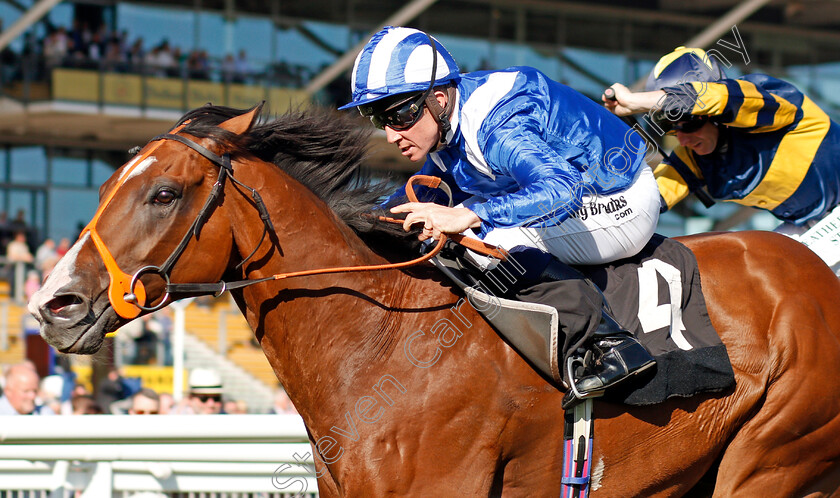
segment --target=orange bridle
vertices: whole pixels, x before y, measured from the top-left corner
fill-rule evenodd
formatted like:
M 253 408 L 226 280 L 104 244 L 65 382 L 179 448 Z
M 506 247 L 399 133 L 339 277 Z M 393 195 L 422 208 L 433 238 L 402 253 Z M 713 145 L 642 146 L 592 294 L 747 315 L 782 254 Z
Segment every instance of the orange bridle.
M 145 305 L 146 293 L 143 284 L 138 280 L 132 289 L 132 277 L 121 270 L 119 266 L 98 233 L 96 228 L 99 220 L 117 192 L 131 176 L 131 172 L 141 164 L 165 142 L 161 139 L 138 158 L 134 162 L 122 175 L 115 186 L 109 191 L 106 197 L 89 223 L 80 234 L 80 239 L 85 233 L 89 233 L 110 277 L 110 283 L 108 293 L 110 303 L 119 316 L 128 319 L 136 318 L 143 310 L 136 304 Z M 185 122 L 174 129 L 170 133 L 178 133 L 189 122 Z M 131 302 L 125 300 L 126 295 L 134 295 L 137 301 Z
M 224 179 L 228 178 L 250 191 L 264 223 L 263 238 L 268 230 L 274 230 L 269 215 L 258 193 L 253 189 L 233 178 L 229 155 L 219 156 L 200 145 L 177 134 L 190 122 L 186 121 L 166 134 L 154 138 L 151 142 L 156 142 L 125 171 L 115 186 L 110 190 L 91 221 L 81 234 L 89 233 L 111 278 L 108 293 L 109 300 L 116 313 L 124 319 L 133 319 L 144 311 L 154 311 L 165 306 L 171 293 L 179 292 L 196 295 L 205 294 L 219 295 L 224 291 L 247 286 L 270 280 L 277 280 L 295 277 L 325 274 L 396 269 L 410 267 L 429 260 L 440 252 L 447 240 L 447 235 L 442 235 L 435 247 L 428 253 L 410 261 L 377 265 L 316 269 L 278 274 L 263 278 L 228 283 L 223 281 L 212 283 L 190 283 L 172 284 L 169 280 L 169 273 L 199 225 L 206 220 L 205 215 L 216 200 L 224 186 Z M 140 269 L 132 276 L 122 271 L 98 233 L 95 226 L 118 191 L 130 176 L 133 171 L 167 140 L 178 141 L 202 155 L 220 168 L 219 179 L 214 186 L 204 206 L 176 249 L 161 266 L 146 266 Z M 144 274 L 153 272 L 163 278 L 166 284 L 166 293 L 155 307 L 146 307 L 146 291 L 139 277 Z M 505 253 L 497 248 L 481 241 L 457 234 L 449 236 L 456 242 L 480 253 L 505 260 Z M 406 186 L 406 194 L 412 202 L 418 202 L 413 190 L 415 182 L 434 188 L 445 187 L 440 178 L 417 175 L 410 178 Z M 262 238 L 254 251 L 236 267 L 241 266 L 256 253 L 263 240 Z M 402 221 L 389 218 L 383 220 L 402 223 Z

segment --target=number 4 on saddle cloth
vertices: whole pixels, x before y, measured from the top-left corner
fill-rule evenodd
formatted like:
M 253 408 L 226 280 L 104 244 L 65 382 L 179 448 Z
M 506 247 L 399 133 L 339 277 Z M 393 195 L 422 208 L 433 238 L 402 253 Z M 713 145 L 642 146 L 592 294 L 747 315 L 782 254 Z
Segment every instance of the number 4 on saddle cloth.
M 606 399 L 631 405 L 646 405 L 658 403 L 675 396 L 686 397 L 702 392 L 717 392 L 734 387 L 734 375 L 725 347 L 711 324 L 702 292 L 698 267 L 692 252 L 680 243 L 659 235 L 655 235 L 638 255 L 605 265 L 576 267 L 582 274 L 601 289 L 616 319 L 640 341 L 656 359 L 655 371 L 635 381 L 620 384 L 607 391 Z M 439 254 L 433 262 L 464 291 L 470 304 L 478 310 L 507 342 L 539 372 L 558 387 L 569 388 L 564 380 L 569 378 L 563 354 L 564 323 L 575 323 L 575 310 L 569 306 L 568 297 L 552 291 L 552 281 L 533 282 L 523 285 L 516 279 L 527 271 L 517 260 L 517 251 L 512 251 L 507 263 L 489 271 L 481 271 L 460 254 L 461 248 L 455 247 Z

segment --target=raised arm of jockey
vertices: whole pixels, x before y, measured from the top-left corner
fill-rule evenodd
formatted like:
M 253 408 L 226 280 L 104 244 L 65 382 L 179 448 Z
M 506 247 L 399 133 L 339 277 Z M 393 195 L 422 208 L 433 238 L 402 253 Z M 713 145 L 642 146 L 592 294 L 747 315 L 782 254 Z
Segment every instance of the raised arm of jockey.
M 768 77 L 757 76 L 763 84 L 763 88 L 746 79 L 723 79 L 716 82 L 691 82 L 664 88 L 665 98 L 663 106 L 667 113 L 674 116 L 689 115 L 715 117 L 720 124 L 741 128 L 749 128 L 756 132 L 766 132 L 778 130 L 793 123 L 799 108 L 788 99 L 794 99 L 801 102 L 803 95 L 790 84 Z
M 653 109 L 658 109 L 660 104 L 666 96 L 664 90 L 659 90 L 634 92 L 624 85 L 620 83 L 615 83 L 610 87 L 613 91 L 613 95 L 609 97 L 605 93 L 601 97 L 605 107 L 615 114 L 622 117 L 640 113 L 645 113 Z
M 686 169 L 702 186 L 703 176 L 689 150 L 682 145 L 678 145 L 670 155 L 663 158 L 662 162 L 654 168 L 654 172 L 661 196 L 665 204 L 665 208 L 670 209 L 683 200 L 691 193 L 691 187 L 686 177 L 692 178 L 686 173 Z M 684 104 L 685 100 L 671 99 L 664 89 L 634 92 L 621 83 L 616 83 L 611 86 L 612 96 L 602 95 L 602 100 L 605 107 L 618 116 L 627 116 L 635 114 L 656 112 L 668 107 L 669 100 L 676 100 L 678 104 L 683 106 L 680 110 L 676 110 L 675 114 L 690 114 L 689 104 Z
M 758 77 L 764 85 L 760 86 L 747 79 L 723 79 L 716 82 L 700 81 L 681 83 L 650 91 L 634 92 L 618 82 L 611 86 L 616 97 L 612 99 L 602 96 L 605 106 L 617 115 L 624 116 L 658 110 L 667 113 L 665 117 L 674 122 L 682 121 L 687 115 L 715 117 L 720 124 L 741 128 L 752 128 L 758 132 L 774 131 L 794 123 L 799 108 L 790 100 L 801 101 L 803 96 L 796 88 L 780 80 Z
M 840 202 L 840 170 L 837 159 L 840 155 L 840 127 L 818 106 L 791 83 L 763 74 L 749 74 L 735 79 L 727 78 L 717 60 L 699 49 L 681 47 L 661 58 L 648 78 L 645 92 L 634 93 L 619 85 L 614 86 L 616 102 L 605 99 L 605 106 L 616 113 L 647 112 L 646 118 L 656 132 L 673 131 L 680 145 L 655 170 L 661 195 L 670 207 L 705 183 L 712 197 L 766 210 L 789 225 L 793 233 L 821 219 Z

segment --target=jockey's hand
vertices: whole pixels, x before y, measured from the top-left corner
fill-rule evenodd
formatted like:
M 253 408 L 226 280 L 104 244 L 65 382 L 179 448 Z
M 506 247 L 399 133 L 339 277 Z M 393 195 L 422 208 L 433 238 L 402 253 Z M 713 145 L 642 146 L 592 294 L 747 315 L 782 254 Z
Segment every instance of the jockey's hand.
M 481 219 L 472 211 L 466 208 L 452 208 L 433 203 L 410 202 L 391 208 L 391 213 L 408 213 L 402 226 L 408 232 L 413 224 L 423 224 L 423 229 L 419 236 L 419 240 L 423 241 L 429 239 L 439 240 L 442 234 L 449 234 L 460 233 L 469 228 L 480 227 Z
M 647 112 L 651 109 L 658 107 L 665 96 L 665 92 L 661 90 L 656 90 L 648 92 L 634 92 L 624 85 L 615 82 L 610 88 L 613 92 L 614 98 L 608 98 L 606 94 L 602 94 L 602 100 L 606 108 L 618 116 L 628 116 L 637 113 Z
M 618 83 L 614 83 L 610 88 L 613 92 L 613 97 L 609 99 L 606 93 L 602 94 L 602 100 L 606 108 L 618 116 L 627 116 L 633 114 L 634 110 L 629 105 L 633 93 L 629 88 L 622 84 Z

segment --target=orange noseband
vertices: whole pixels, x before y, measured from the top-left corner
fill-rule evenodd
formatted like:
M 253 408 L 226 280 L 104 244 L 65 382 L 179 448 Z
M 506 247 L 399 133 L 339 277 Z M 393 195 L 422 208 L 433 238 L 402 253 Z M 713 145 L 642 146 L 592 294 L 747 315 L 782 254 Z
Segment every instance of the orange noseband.
M 89 233 L 110 277 L 110 282 L 108 293 L 110 303 L 119 316 L 126 319 L 136 318 L 143 310 L 135 304 L 144 306 L 146 299 L 145 289 L 141 281 L 137 279 L 132 290 L 132 276 L 122 271 L 95 228 L 98 221 L 118 191 L 129 178 L 132 171 L 145 160 L 166 141 L 161 139 L 140 156 L 122 175 L 122 177 L 110 191 L 105 199 L 100 205 L 93 218 L 79 236 Z M 188 121 L 173 129 L 170 133 L 175 134 L 186 126 Z M 125 299 L 128 295 L 134 296 L 131 303 Z

